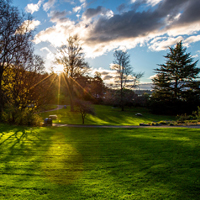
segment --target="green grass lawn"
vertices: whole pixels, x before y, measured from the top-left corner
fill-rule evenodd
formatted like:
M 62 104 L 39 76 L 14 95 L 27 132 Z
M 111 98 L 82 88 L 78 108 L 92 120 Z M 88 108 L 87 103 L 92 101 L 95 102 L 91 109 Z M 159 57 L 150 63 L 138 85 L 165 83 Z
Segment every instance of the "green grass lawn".
M 4 125 L 0 125 L 0 199 L 32 199 L 36 200 L 59 199 L 123 199 L 165 199 L 196 200 L 200 199 L 200 134 L 199 129 L 176 128 L 136 129 L 117 129 L 50 127 L 30 128 Z
M 96 115 L 97 116 L 87 115 L 85 120 L 85 124 L 98 125 L 138 125 L 141 123 L 149 123 L 153 121 L 170 120 L 175 120 L 175 117 L 173 116 L 155 115 L 150 113 L 148 109 L 144 108 L 126 108 L 124 112 L 121 111 L 120 108 L 114 108 L 111 106 L 95 105 L 95 109 Z M 81 118 L 81 114 L 77 112 L 70 112 L 70 108 L 68 106 L 67 109 L 63 109 L 44 113 L 40 113 L 43 119 L 53 114 L 57 114 L 58 118 L 58 120 L 54 120 L 53 123 L 72 124 L 81 124 L 82 122 Z M 135 116 L 136 113 L 142 113 L 143 116 Z
M 49 104 L 44 106 L 40 109 L 40 112 L 50 110 L 58 108 L 57 107 L 57 105 L 53 105 Z

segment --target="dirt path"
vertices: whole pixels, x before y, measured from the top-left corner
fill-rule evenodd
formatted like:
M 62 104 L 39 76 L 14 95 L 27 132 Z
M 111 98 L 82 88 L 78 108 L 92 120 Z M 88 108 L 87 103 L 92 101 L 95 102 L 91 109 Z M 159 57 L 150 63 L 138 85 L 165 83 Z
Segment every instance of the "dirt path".
M 200 125 L 186 126 L 117 126 L 109 125 L 111 126 L 105 125 L 77 125 L 73 124 L 75 125 L 71 124 L 59 124 L 53 123 L 52 126 L 57 127 L 72 127 L 87 128 L 127 128 L 125 129 L 130 128 L 200 128 Z
M 64 105 L 57 105 L 57 108 L 50 110 L 48 110 L 40 112 L 40 113 L 51 112 L 49 111 L 54 111 L 64 108 Z

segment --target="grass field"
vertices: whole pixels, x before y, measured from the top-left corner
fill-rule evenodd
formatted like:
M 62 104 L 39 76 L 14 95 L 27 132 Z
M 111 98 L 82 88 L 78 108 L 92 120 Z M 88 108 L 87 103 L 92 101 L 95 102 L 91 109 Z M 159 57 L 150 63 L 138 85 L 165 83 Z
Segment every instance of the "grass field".
M 4 125 L 0 125 L 0 199 L 15 199 L 19 200 L 30 199 L 44 200 L 51 199 L 125 199 L 166 199 L 195 200 L 200 199 L 200 134 L 199 129 L 173 128 L 169 129 L 160 128 L 154 129 L 122 129 L 80 128 L 54 127 L 30 128 Z
M 175 120 L 175 116 L 171 116 L 157 115 L 151 114 L 148 109 L 142 108 L 128 108 L 123 112 L 118 108 L 114 108 L 111 106 L 95 105 L 96 116 L 87 115 L 85 120 L 85 124 L 98 125 L 138 125 L 141 123 L 149 123 L 153 121 L 170 120 Z M 82 122 L 80 113 L 76 112 L 70 112 L 70 108 L 68 106 L 67 109 L 63 109 L 44 113 L 40 113 L 43 119 L 53 114 L 57 114 L 59 120 L 55 120 L 52 122 L 56 123 L 69 124 L 81 124 Z M 135 116 L 137 112 L 142 113 L 143 116 Z

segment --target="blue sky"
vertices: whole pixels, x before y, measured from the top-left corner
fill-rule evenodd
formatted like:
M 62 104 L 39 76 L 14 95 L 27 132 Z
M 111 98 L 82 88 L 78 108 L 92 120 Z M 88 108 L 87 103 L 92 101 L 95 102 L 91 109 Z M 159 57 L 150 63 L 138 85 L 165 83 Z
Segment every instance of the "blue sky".
M 41 55 L 45 60 L 47 69 L 51 66 L 57 48 L 64 44 L 69 35 L 78 34 L 81 39 L 86 55 L 86 59 L 93 71 L 100 71 L 104 80 L 108 82 L 112 82 L 112 77 L 116 76 L 110 69 L 110 65 L 113 60 L 113 53 L 115 49 L 126 49 L 130 55 L 131 64 L 135 72 L 144 72 L 144 76 L 141 80 L 141 89 L 149 88 L 151 81 L 150 77 L 154 75 L 153 69 L 157 68 L 157 64 L 161 64 L 165 62 L 164 56 L 168 51 L 168 46 L 172 46 L 181 40 L 189 53 L 194 56 L 194 60 L 198 60 L 200 57 L 200 0 L 13 0 L 13 4 L 22 11 L 33 15 L 33 25 L 36 29 L 34 39 L 35 53 Z M 197 66 L 200 67 L 200 62 Z

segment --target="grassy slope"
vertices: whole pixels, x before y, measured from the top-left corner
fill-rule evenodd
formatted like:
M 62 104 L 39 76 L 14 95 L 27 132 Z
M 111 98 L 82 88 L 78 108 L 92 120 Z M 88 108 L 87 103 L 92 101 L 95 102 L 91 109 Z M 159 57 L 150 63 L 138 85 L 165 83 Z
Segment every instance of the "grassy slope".
M 190 200 L 200 199 L 200 137 L 198 129 L 175 128 L 173 129 L 102 129 L 92 128 L 88 129 L 74 128 L 37 128 L 33 129 L 20 127 L 11 127 L 4 125 L 0 125 L 0 199 L 65 199 L 173 199 Z
M 128 108 L 123 112 L 118 108 L 112 108 L 111 106 L 95 105 L 96 116 L 87 115 L 86 117 L 85 124 L 104 125 L 138 125 L 141 123 L 148 123 L 153 121 L 168 120 L 173 120 L 176 118 L 171 116 L 155 115 L 150 113 L 147 109 L 143 108 Z M 57 114 L 59 119 L 52 122 L 56 123 L 73 124 L 81 124 L 82 122 L 80 113 L 73 112 L 70 112 L 70 108 L 68 107 L 69 108 L 65 109 L 44 113 L 41 114 L 41 115 L 43 119 L 47 117 L 51 114 Z M 139 112 L 143 114 L 143 116 L 136 116 L 134 115 Z

